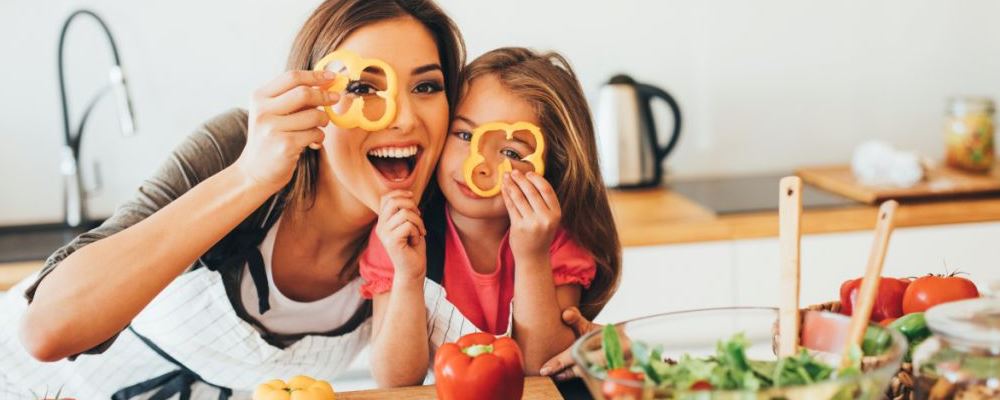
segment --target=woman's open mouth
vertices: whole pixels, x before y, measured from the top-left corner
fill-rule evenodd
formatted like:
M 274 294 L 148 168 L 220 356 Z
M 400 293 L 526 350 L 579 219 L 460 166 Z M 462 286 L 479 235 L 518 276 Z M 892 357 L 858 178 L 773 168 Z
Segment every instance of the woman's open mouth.
M 369 150 L 367 154 L 367 158 L 373 166 L 391 186 L 396 186 L 408 182 L 413 173 L 417 162 L 422 152 L 420 146 L 415 144 L 400 146 L 392 145 L 379 147 Z

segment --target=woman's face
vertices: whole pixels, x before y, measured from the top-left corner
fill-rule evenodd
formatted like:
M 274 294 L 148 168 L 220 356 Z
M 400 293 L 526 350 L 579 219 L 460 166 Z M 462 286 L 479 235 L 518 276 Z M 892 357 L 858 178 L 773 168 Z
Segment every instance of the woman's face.
M 450 133 L 446 139 L 436 177 L 438 183 L 452 210 L 468 218 L 484 219 L 507 218 L 507 212 L 500 195 L 487 198 L 481 197 L 470 190 L 464 178 L 463 164 L 470 153 L 471 132 L 480 124 L 497 121 L 509 123 L 523 121 L 538 125 L 538 118 L 530 104 L 506 89 L 494 75 L 486 75 L 472 80 L 458 105 Z M 513 139 L 507 140 L 498 132 L 487 132 L 481 139 L 479 152 L 486 160 L 473 169 L 473 181 L 482 189 L 488 189 L 500 182 L 496 167 L 505 159 L 509 160 L 513 168 L 525 172 L 533 169 L 530 164 L 520 159 L 534 152 L 533 140 L 516 133 Z
M 411 17 L 402 17 L 372 24 L 358 29 L 347 36 L 337 48 L 349 50 L 364 58 L 382 59 L 395 70 L 398 77 L 397 114 L 393 122 L 381 131 L 369 132 L 359 128 L 345 129 L 330 124 L 324 128 L 323 154 L 321 158 L 341 184 L 339 189 L 348 192 L 372 210 L 377 210 L 381 196 L 395 189 L 411 190 L 418 197 L 425 188 L 439 156 L 447 131 L 449 119 L 447 98 L 444 89 L 444 77 L 434 38 L 422 24 Z M 364 73 L 361 80 L 350 84 L 348 91 L 371 92 L 378 83 L 368 84 Z

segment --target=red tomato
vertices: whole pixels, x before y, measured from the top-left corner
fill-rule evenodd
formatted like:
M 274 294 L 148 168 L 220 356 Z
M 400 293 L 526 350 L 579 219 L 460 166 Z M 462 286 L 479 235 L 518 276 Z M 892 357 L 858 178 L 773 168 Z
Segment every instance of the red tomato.
M 917 312 L 922 312 L 936 305 L 954 301 L 979 297 L 979 293 L 974 283 L 967 279 L 953 274 L 948 276 L 929 275 L 914 280 L 906 290 L 903 299 L 903 311 L 907 314 Z
M 634 382 L 636 385 L 630 385 L 614 382 L 610 380 L 605 381 L 602 387 L 604 397 L 610 400 L 623 400 L 627 399 L 638 400 L 642 398 L 642 385 L 644 381 L 644 374 L 633 372 L 625 367 L 610 370 L 607 373 L 608 378 L 623 381 Z
M 883 327 L 887 327 L 894 321 L 898 319 L 899 318 L 888 318 L 879 322 L 879 325 Z
M 695 382 L 691 385 L 690 390 L 695 391 L 699 391 L 710 390 L 714 389 L 713 388 L 712 384 L 706 380 L 700 380 Z
M 904 293 L 910 284 L 908 280 L 898 279 L 894 278 L 882 277 L 880 281 L 876 299 L 872 309 L 871 320 L 877 322 L 881 321 L 888 318 L 897 318 L 903 315 L 904 311 L 902 305 Z M 846 315 L 852 315 L 854 303 L 857 299 L 861 284 L 862 278 L 845 281 L 841 286 L 840 290 L 841 312 Z

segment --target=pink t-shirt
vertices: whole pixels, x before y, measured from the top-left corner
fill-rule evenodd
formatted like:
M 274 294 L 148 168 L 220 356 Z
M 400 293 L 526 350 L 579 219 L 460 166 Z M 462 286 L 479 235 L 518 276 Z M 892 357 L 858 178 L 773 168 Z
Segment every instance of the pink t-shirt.
M 474 270 L 448 212 L 445 242 L 443 285 L 447 294 L 447 299 L 459 309 L 480 330 L 498 335 L 506 332 L 510 315 L 510 306 L 514 292 L 514 258 L 506 236 L 502 239 L 497 257 L 497 268 L 490 274 L 481 274 Z M 550 248 L 550 261 L 555 285 L 579 284 L 585 288 L 589 286 L 596 273 L 595 261 L 589 252 L 572 240 L 564 229 L 559 229 Z M 373 229 L 366 249 L 359 261 L 360 274 L 365 281 L 360 290 L 365 299 L 389 291 L 391 287 L 394 268 L 382 244 Z

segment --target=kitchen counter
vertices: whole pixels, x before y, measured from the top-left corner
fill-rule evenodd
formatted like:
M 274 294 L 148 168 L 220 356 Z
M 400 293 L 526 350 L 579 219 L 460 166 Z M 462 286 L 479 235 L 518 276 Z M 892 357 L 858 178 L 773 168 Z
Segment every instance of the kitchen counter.
M 398 400 L 423 399 L 432 399 L 437 397 L 434 385 L 428 385 L 426 386 L 409 387 L 390 389 L 381 389 L 362 391 L 337 393 L 336 398 L 342 400 L 371 400 L 391 398 Z M 563 398 L 553 383 L 551 379 L 543 377 L 528 377 L 525 381 L 525 385 L 522 399 L 527 400 L 557 400 Z
M 681 195 L 664 188 L 623 191 L 610 190 L 611 207 L 623 246 L 627 247 L 771 237 L 776 237 L 778 233 L 777 211 L 718 215 Z M 909 227 L 978 222 L 1000 221 L 1000 197 L 987 197 L 903 203 L 896 212 L 896 227 Z M 877 210 L 875 206 L 860 204 L 835 208 L 805 209 L 802 218 L 802 229 L 804 234 L 812 234 L 867 230 L 873 229 Z
M 43 263 L 42 259 L 37 261 L 29 261 L 0 264 L 0 291 L 5 291 L 29 275 L 42 268 Z
M 718 215 L 706 208 L 677 193 L 663 188 L 624 191 L 610 190 L 611 205 L 623 246 L 630 247 L 771 237 L 776 237 L 778 232 L 777 211 Z M 1000 221 L 1000 197 L 986 197 L 927 202 L 910 202 L 902 204 L 896 214 L 896 227 L 912 227 L 977 222 Z M 802 219 L 803 234 L 811 234 L 872 230 L 878 207 L 860 204 L 835 208 L 805 210 Z M 5 290 L 42 266 L 42 260 L 0 264 L 0 290 Z

